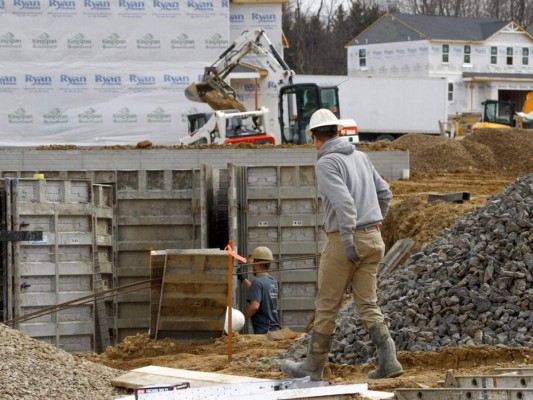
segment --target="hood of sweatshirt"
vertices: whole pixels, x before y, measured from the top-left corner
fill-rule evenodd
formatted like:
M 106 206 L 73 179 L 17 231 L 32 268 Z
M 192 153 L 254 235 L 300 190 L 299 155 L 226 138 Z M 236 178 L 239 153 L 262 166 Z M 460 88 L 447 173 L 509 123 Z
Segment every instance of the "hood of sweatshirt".
M 317 155 L 317 159 L 319 159 L 327 154 L 334 153 L 339 153 L 347 155 L 352 154 L 355 150 L 353 144 L 346 141 L 337 136 L 336 137 L 325 142 L 319 150 Z

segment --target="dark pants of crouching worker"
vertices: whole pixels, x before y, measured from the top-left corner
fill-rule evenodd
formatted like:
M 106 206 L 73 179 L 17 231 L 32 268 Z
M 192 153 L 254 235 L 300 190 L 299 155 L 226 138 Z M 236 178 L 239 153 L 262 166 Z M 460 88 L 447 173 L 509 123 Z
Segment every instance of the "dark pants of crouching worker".
M 354 231 L 353 238 L 357 249 L 362 258 L 360 262 L 352 264 L 347 260 L 340 237 L 338 232 L 329 233 L 321 258 L 318 274 L 318 295 L 317 293 L 314 327 L 316 331 L 325 335 L 332 335 L 335 331 L 335 323 L 345 290 L 350 283 L 356 310 L 367 331 L 372 325 L 383 322 L 384 318 L 377 303 L 377 268 L 384 255 L 385 247 L 378 226 Z

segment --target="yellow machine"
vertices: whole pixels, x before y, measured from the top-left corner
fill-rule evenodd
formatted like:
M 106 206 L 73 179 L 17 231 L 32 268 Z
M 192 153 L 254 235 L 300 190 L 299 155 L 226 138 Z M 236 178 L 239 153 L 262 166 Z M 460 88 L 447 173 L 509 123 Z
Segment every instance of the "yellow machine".
M 482 103 L 484 107 L 481 121 L 476 123 L 472 128 L 474 132 L 479 129 L 486 128 L 515 128 L 533 129 L 533 92 L 529 92 L 526 97 L 526 101 L 521 112 L 515 112 L 515 107 L 513 103 L 509 101 L 487 100 Z

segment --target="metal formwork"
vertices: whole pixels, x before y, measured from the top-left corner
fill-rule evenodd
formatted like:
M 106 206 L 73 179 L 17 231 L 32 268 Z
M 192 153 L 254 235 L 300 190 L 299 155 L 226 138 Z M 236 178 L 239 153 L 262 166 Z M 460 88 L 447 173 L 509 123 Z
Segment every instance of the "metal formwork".
M 202 248 L 206 246 L 205 229 L 201 228 L 205 221 L 205 207 L 201 199 L 202 188 L 200 170 L 190 169 L 188 170 L 144 170 L 116 171 L 117 219 L 117 262 L 115 278 L 115 287 L 150 279 L 150 251 L 154 250 Z M 115 298 L 115 311 L 114 326 L 117 340 L 121 341 L 126 337 L 141 332 L 148 332 L 150 327 L 150 288 L 139 291 L 120 295 Z
M 6 185 L 9 189 L 9 196 L 11 207 L 8 217 L 12 222 L 12 230 L 43 231 L 42 241 L 24 242 L 13 242 L 10 246 L 13 252 L 8 269 L 8 310 L 9 318 L 21 316 L 54 305 L 92 294 L 93 290 L 93 223 L 92 188 L 90 180 L 6 179 Z M 40 339 L 69 351 L 92 351 L 94 344 L 94 312 L 92 304 L 83 304 L 17 324 L 16 328 L 32 337 Z
M 415 389 L 407 388 L 397 389 L 394 397 L 398 400 L 418 400 L 422 399 L 435 400 L 461 400 L 465 399 L 480 400 L 533 400 L 533 376 L 530 369 L 526 368 L 515 368 L 517 369 L 495 370 L 493 374 L 481 375 L 455 375 L 453 370 L 447 371 L 445 381 L 439 382 L 441 387 L 435 388 Z
M 282 325 L 297 331 L 303 330 L 307 325 L 314 311 L 314 300 L 316 296 L 318 259 L 316 257 L 325 242 L 325 235 L 321 229 L 323 210 L 317 190 L 313 165 L 291 166 L 241 166 L 229 165 L 230 182 L 234 187 L 230 194 L 230 203 L 237 203 L 237 207 L 230 207 L 230 232 L 238 245 L 240 254 L 248 256 L 256 246 L 268 246 L 276 257 L 287 261 L 272 264 L 271 273 L 279 281 L 279 306 Z

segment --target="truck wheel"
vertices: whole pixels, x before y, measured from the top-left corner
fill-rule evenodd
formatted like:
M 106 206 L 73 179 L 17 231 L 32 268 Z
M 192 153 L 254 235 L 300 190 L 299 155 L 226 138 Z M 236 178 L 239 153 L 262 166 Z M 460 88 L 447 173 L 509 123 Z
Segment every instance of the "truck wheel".
M 376 139 L 376 141 L 387 141 L 391 142 L 395 140 L 395 137 L 391 135 L 385 134 L 381 135 L 379 135 Z

